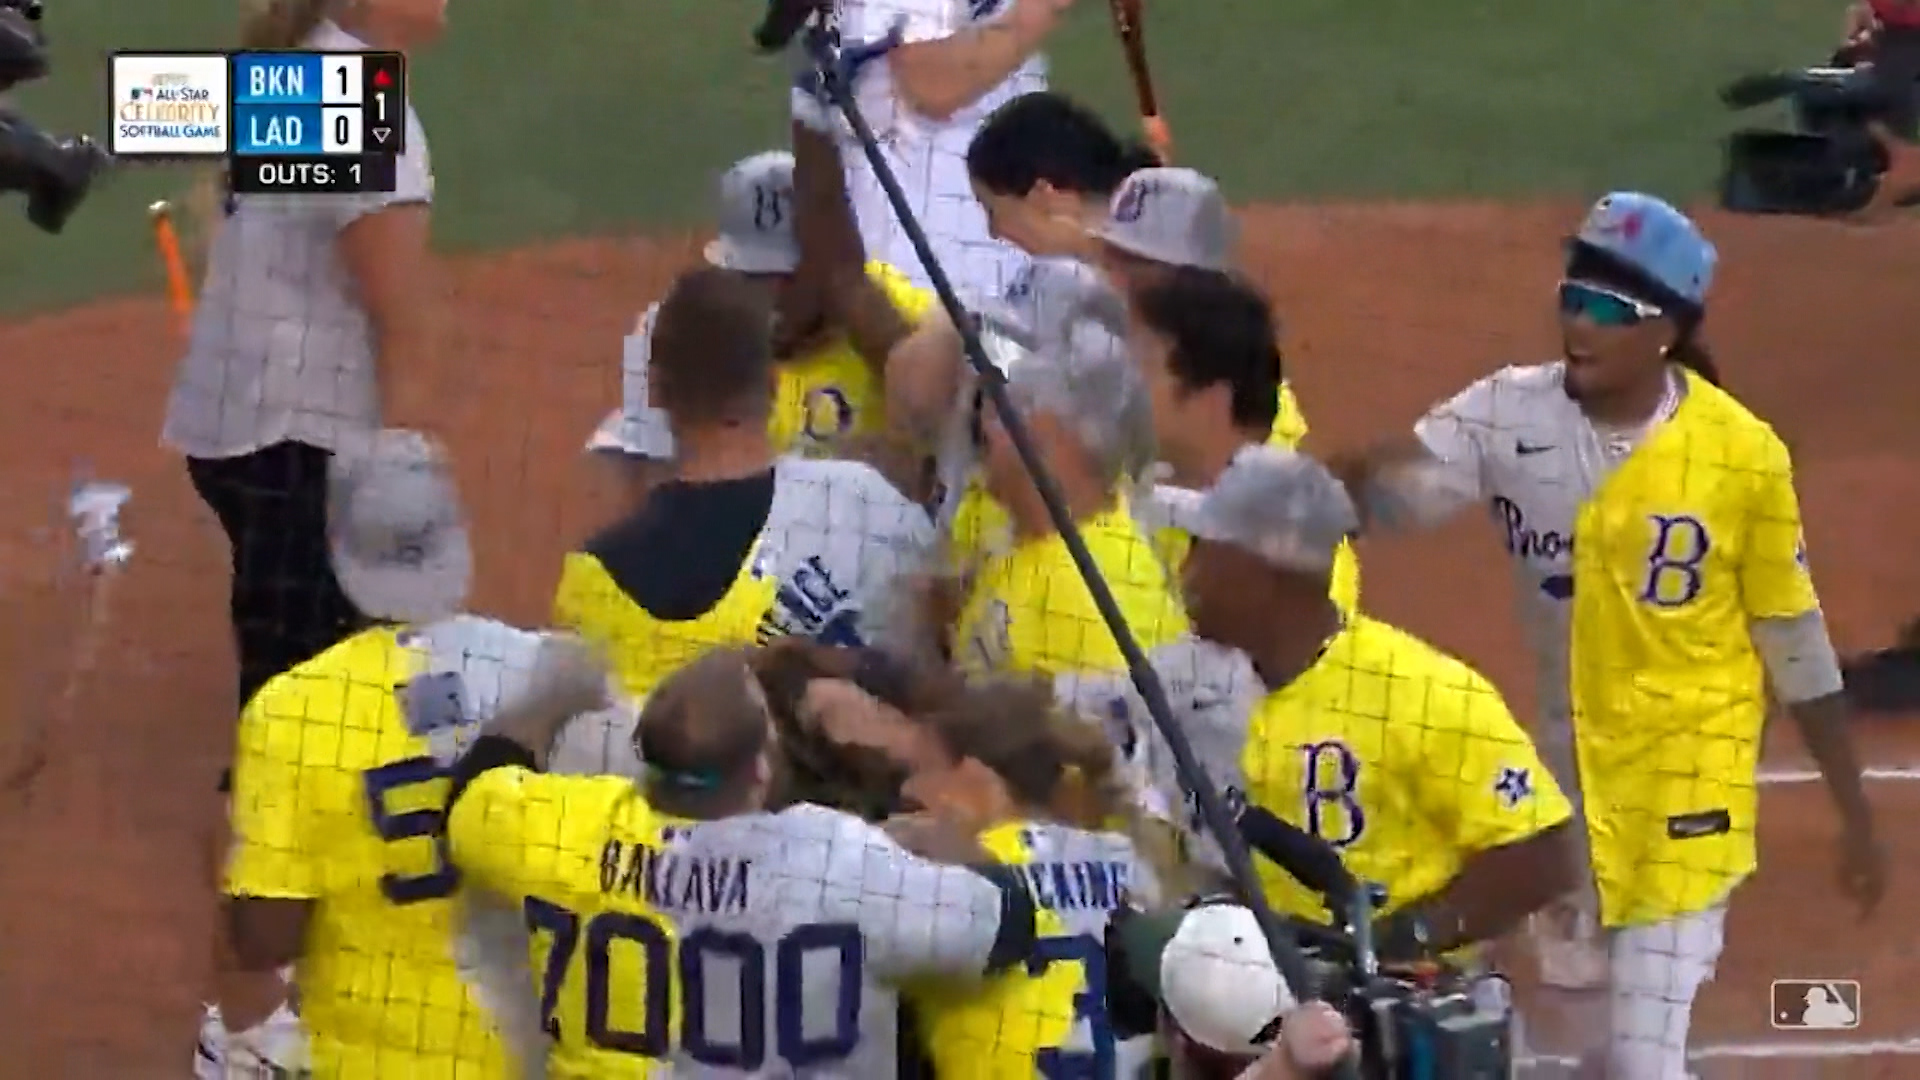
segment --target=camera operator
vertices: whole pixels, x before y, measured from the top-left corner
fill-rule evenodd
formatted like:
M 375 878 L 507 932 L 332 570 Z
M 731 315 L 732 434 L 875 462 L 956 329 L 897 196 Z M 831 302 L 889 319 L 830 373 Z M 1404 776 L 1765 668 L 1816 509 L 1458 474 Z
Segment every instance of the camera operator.
M 1322 1075 L 1354 1053 L 1357 1043 L 1347 1019 L 1326 1002 L 1299 1003 L 1274 962 L 1252 910 L 1230 902 L 1204 901 L 1183 910 L 1129 914 L 1116 919 L 1109 946 L 1117 975 L 1110 978 L 1109 1011 L 1118 1030 L 1157 1031 L 1168 1054 L 1169 1075 L 1175 1080 L 1291 1080 Z
M 1920 0 L 1855 0 L 1847 10 L 1841 55 L 1865 58 L 1871 56 L 1888 32 L 1920 34 Z M 1886 124 L 1872 123 L 1868 128 L 1887 157 L 1888 166 L 1874 195 L 1862 212 L 1870 217 L 1894 208 L 1904 201 L 1920 198 L 1920 145 L 1898 136 Z
M 45 38 L 37 27 L 43 13 L 39 0 L 0 0 L 0 192 L 21 191 L 27 195 L 27 219 L 46 233 L 57 234 L 85 196 L 95 175 L 108 163 L 108 156 L 89 137 L 53 137 L 11 110 L 5 95 L 13 86 L 42 78 L 50 71 Z

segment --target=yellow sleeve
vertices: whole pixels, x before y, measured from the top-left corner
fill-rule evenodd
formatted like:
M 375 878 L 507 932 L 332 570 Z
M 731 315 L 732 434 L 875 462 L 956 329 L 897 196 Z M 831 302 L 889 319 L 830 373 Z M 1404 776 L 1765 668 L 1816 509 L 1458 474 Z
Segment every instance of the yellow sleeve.
M 1360 567 L 1352 539 L 1342 541 L 1336 551 L 1331 576 L 1329 594 L 1336 606 L 1344 613 L 1350 616 L 1360 611 Z
M 1497 691 L 1477 675 L 1463 683 L 1455 673 L 1429 683 L 1426 722 L 1398 732 L 1412 743 L 1403 748 L 1410 786 L 1424 813 L 1454 842 L 1461 857 L 1523 840 L 1571 818 L 1571 805 Z
M 804 377 L 783 367 L 776 370 L 776 399 L 768 418 L 768 438 L 776 452 L 786 452 L 801 446 L 801 431 L 805 410 L 806 381 Z
M 594 613 L 599 610 L 598 583 L 605 578 L 598 570 L 598 561 L 589 553 L 574 551 L 564 556 L 561 574 L 553 605 L 553 620 L 556 627 L 593 638 Z
M 327 779 L 301 761 L 302 733 L 299 709 L 274 710 L 281 697 L 271 684 L 251 702 L 241 718 L 230 800 L 231 845 L 226 866 L 224 891 L 229 895 L 276 899 L 313 899 L 320 895 L 324 852 L 318 851 L 314 785 Z
M 1309 428 L 1296 398 L 1289 383 L 1283 380 L 1278 391 L 1277 412 L 1267 445 L 1296 450 L 1309 433 Z
M 875 260 L 869 262 L 866 268 L 869 278 L 879 286 L 905 320 L 913 325 L 919 323 L 936 301 L 935 295 L 929 290 L 916 286 L 896 268 L 886 263 Z
M 518 767 L 488 769 L 473 780 L 454 803 L 448 816 L 447 839 L 451 859 L 470 883 L 503 895 L 551 897 L 566 888 L 582 864 L 597 857 L 620 801 L 633 790 L 631 782 L 619 777 L 556 776 Z
M 1754 455 L 1760 459 L 1753 474 L 1754 500 L 1739 572 L 1744 610 L 1749 619 L 1791 618 L 1818 608 L 1818 599 L 1806 559 L 1802 523 L 1789 451 L 1770 431 Z

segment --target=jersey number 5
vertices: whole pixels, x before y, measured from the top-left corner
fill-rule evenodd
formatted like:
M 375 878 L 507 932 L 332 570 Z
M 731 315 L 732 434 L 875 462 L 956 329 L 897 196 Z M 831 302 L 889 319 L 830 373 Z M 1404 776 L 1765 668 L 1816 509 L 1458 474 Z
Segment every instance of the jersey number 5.
M 431 867 L 420 874 L 382 873 L 380 889 L 390 902 L 400 906 L 450 896 L 459 884 L 458 870 L 450 864 L 447 848 L 445 802 L 447 791 L 447 770 L 429 756 L 397 761 L 362 773 L 368 812 L 373 828 L 385 843 L 427 846 L 432 855 Z M 396 809 L 396 805 L 415 807 L 410 809 Z
M 551 937 L 541 978 L 540 1008 L 542 1027 L 552 1039 L 563 1038 L 555 1012 L 573 953 L 585 937 L 584 1035 L 588 1043 L 602 1050 L 661 1059 L 673 1054 L 670 1026 L 671 978 L 678 977 L 682 1011 L 679 1050 L 695 1062 L 708 1068 L 754 1071 L 764 1068 L 770 1047 L 789 1068 L 805 1069 L 847 1058 L 858 1045 L 864 948 L 859 929 L 851 924 L 812 924 L 795 927 L 774 946 L 771 965 L 764 946 L 752 936 L 704 927 L 691 932 L 675 945 L 657 922 L 626 912 L 604 912 L 587 919 L 550 902 L 530 897 L 523 904 L 529 931 Z M 706 979 L 710 957 L 738 983 L 737 1027 L 738 1043 L 721 1042 L 708 1032 Z M 811 1034 L 804 1023 L 808 1003 L 807 966 L 817 956 L 838 968 L 830 1021 Z M 611 968 L 616 943 L 625 943 L 622 955 L 638 954 L 644 970 L 616 975 Z M 618 1030 L 611 1020 L 617 1004 L 622 1015 L 639 1015 L 638 1028 Z M 773 1032 L 769 1041 L 766 986 L 770 975 L 773 982 Z

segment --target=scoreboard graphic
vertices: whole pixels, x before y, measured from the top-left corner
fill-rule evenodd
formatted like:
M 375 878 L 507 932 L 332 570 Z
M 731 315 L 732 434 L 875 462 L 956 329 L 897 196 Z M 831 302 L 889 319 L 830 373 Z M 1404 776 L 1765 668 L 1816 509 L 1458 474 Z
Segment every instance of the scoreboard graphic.
M 398 156 L 406 150 L 407 87 L 404 56 L 390 52 L 331 53 L 272 51 L 229 54 L 116 54 L 112 59 L 112 153 L 117 156 L 191 158 L 225 156 L 232 190 L 240 194 L 314 194 L 392 191 Z

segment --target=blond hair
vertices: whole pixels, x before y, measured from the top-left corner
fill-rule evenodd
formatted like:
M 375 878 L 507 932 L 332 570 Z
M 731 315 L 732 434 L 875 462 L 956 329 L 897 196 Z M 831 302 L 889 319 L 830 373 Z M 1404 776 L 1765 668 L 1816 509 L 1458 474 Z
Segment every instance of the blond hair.
M 328 15 L 334 0 L 242 0 L 238 47 L 247 50 L 297 49 Z M 189 234 L 185 244 L 195 263 L 196 275 L 204 269 L 203 263 L 217 222 L 223 217 L 226 194 L 226 172 L 223 164 L 200 174 L 183 201 Z

